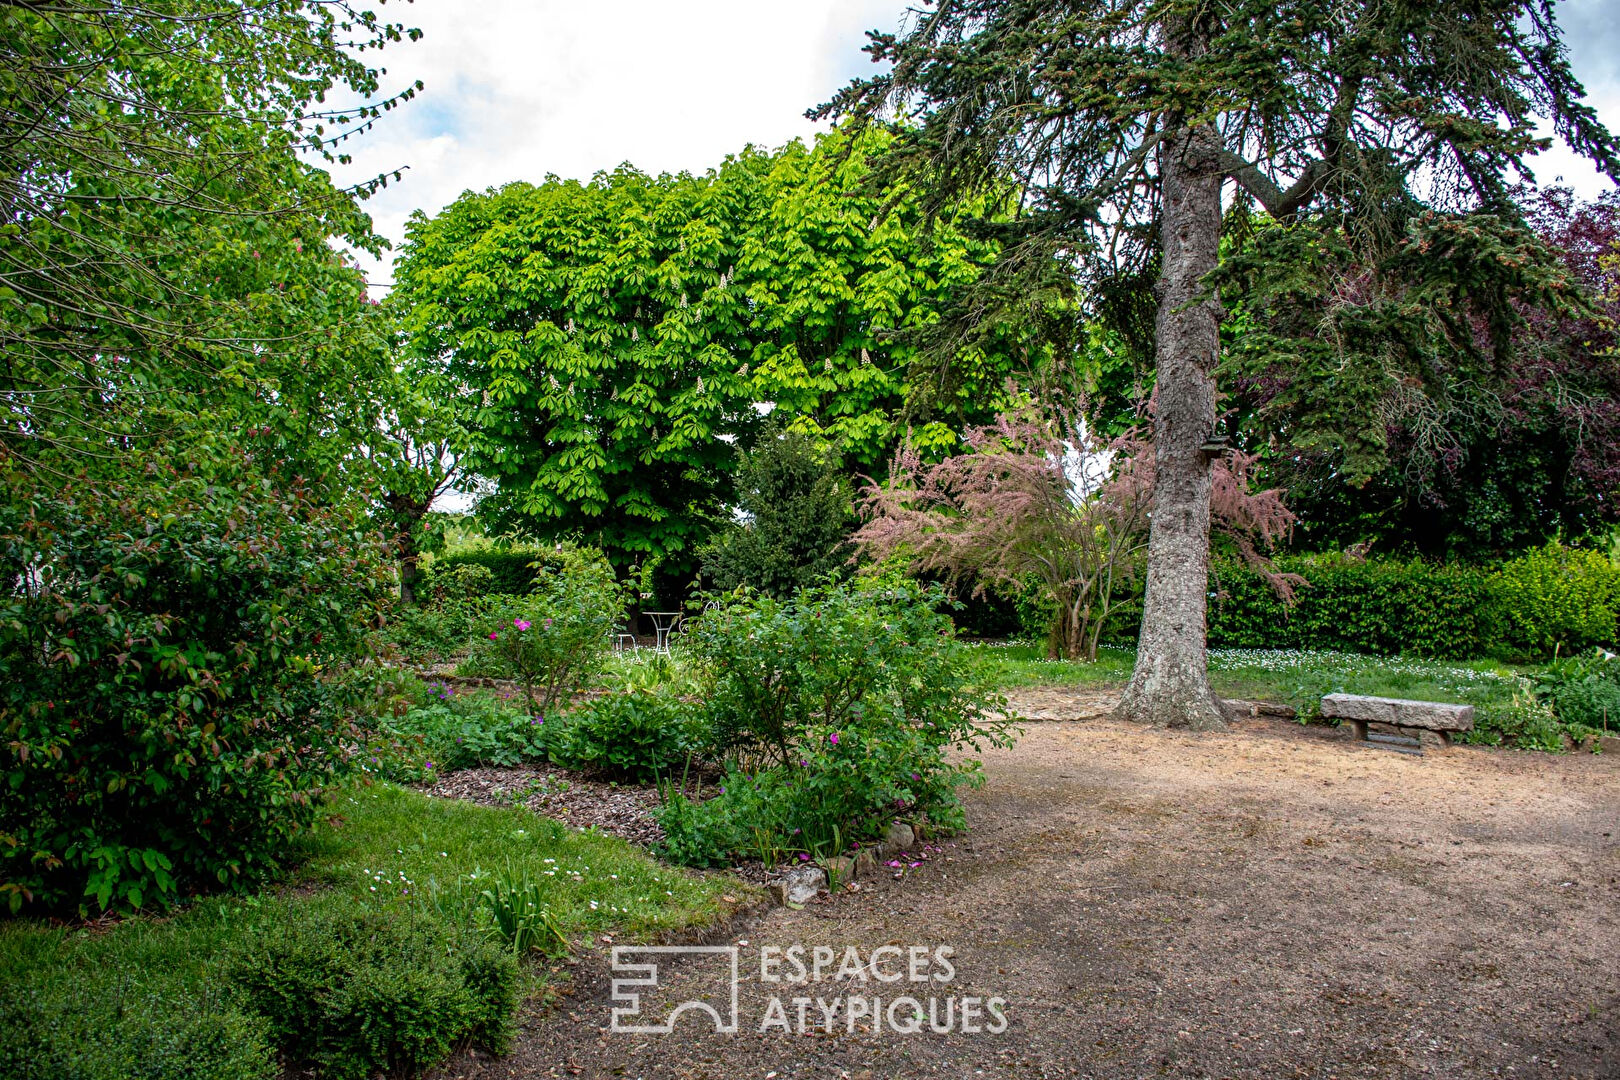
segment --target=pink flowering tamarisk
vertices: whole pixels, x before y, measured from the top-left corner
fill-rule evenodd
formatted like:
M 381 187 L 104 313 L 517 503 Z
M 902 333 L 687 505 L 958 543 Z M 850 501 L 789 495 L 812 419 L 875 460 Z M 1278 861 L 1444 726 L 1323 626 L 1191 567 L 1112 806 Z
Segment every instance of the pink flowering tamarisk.
M 1036 581 L 1059 610 L 1047 644 L 1050 656 L 1094 661 L 1100 635 L 1109 618 L 1137 606 L 1137 590 L 1124 588 L 1142 574 L 1155 476 L 1153 448 L 1134 431 L 1106 443 L 1090 435 L 1082 423 L 1059 420 L 1030 407 L 1002 414 L 992 426 L 969 429 L 964 436 L 969 452 L 929 465 L 907 449 L 895 459 L 889 484 L 867 484 L 860 499 L 864 522 L 853 539 L 879 560 L 898 553 L 910 559 L 913 570 L 943 572 L 955 580 L 976 577 L 979 590 L 992 583 L 1020 590 Z M 1276 490 L 1250 493 L 1253 458 L 1230 450 L 1211 464 L 1211 504 L 1216 527 L 1288 597 L 1292 584 L 1288 577 L 1271 573 L 1263 555 L 1293 522 Z

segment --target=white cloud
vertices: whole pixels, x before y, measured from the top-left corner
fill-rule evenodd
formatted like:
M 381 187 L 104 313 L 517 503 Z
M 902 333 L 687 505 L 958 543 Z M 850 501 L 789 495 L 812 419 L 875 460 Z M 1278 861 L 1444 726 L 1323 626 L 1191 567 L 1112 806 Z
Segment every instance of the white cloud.
M 368 204 L 379 231 L 397 244 L 413 209 L 434 213 L 462 193 L 519 180 L 540 181 L 548 173 L 581 179 L 627 161 L 646 172 L 703 171 L 750 142 L 772 147 L 817 130 L 802 114 L 870 65 L 861 50 L 867 28 L 897 29 L 905 8 L 894 0 L 708 0 L 704 3 L 634 0 L 571 2 L 564 0 L 422 0 L 384 13 L 424 30 L 422 41 L 390 47 L 385 59 L 392 77 L 427 84 L 419 98 L 385 119 L 354 149 L 355 163 L 339 175 L 349 182 L 408 165 L 404 180 L 378 193 Z M 373 278 L 388 280 L 386 268 L 377 268 Z
M 341 179 L 351 181 L 408 165 L 404 180 L 379 193 L 368 205 L 380 232 L 398 244 L 411 210 L 436 212 L 460 194 L 517 180 L 541 181 L 547 173 L 582 179 L 626 161 L 647 172 L 705 170 L 750 142 L 771 147 L 816 130 L 802 113 L 872 66 L 861 52 L 866 29 L 897 30 L 907 11 L 903 0 L 418 0 L 409 6 L 388 5 L 384 13 L 424 30 L 421 42 L 393 46 L 384 54 L 393 79 L 424 79 L 426 91 L 363 138 Z M 1573 63 L 1602 118 L 1620 129 L 1620 4 L 1613 0 L 1561 0 L 1557 11 L 1566 28 Z M 1540 181 L 1568 183 L 1589 198 L 1609 184 L 1561 144 L 1534 161 Z M 369 269 L 377 282 L 392 278 L 386 263 Z

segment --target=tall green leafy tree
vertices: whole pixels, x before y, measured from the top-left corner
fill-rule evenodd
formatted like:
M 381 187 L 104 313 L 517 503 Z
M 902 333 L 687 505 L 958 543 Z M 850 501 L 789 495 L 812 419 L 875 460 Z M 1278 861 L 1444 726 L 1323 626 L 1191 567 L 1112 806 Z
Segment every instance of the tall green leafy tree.
M 225 427 L 269 429 L 290 447 L 325 440 L 354 414 L 343 388 L 366 384 L 381 357 L 359 273 L 334 247 L 378 251 L 380 243 L 358 201 L 385 178 L 343 190 L 319 166 L 347 161 L 344 144 L 417 89 L 387 90 L 372 57 L 385 44 L 416 33 L 342 0 L 153 0 L 125 5 L 63 0 L 52 4 L 0 4 L 0 452 L 43 473 L 117 467 L 135 444 Z
M 1364 543 L 1436 557 L 1490 558 L 1562 537 L 1580 537 L 1620 519 L 1620 353 L 1615 349 L 1620 302 L 1620 189 L 1584 204 L 1557 187 L 1515 193 L 1529 224 L 1584 301 L 1568 309 L 1514 299 L 1515 322 L 1500 358 L 1482 335 L 1475 350 L 1408 349 L 1409 332 L 1449 310 L 1401 288 L 1393 266 L 1335 265 L 1345 247 L 1303 263 L 1310 273 L 1275 274 L 1264 254 L 1278 225 L 1259 221 L 1228 263 L 1228 291 L 1242 296 L 1223 331 L 1231 410 L 1242 438 L 1266 455 L 1269 475 L 1287 486 L 1289 504 L 1300 519 L 1294 542 L 1314 549 Z M 1301 361 L 1369 372 L 1354 388 L 1296 375 Z M 1492 260 L 1474 253 L 1448 257 L 1460 283 L 1479 284 Z M 1339 365 L 1338 352 L 1381 350 L 1386 362 Z M 1347 305 L 1342 298 L 1376 276 L 1384 295 Z M 1500 365 L 1501 378 L 1478 376 L 1481 363 L 1490 371 Z
M 1236 215 L 1253 206 L 1281 227 L 1258 271 L 1272 281 L 1328 263 L 1385 269 L 1401 278 L 1392 294 L 1376 272 L 1340 297 L 1348 305 L 1380 305 L 1391 348 L 1336 350 L 1332 340 L 1277 335 L 1266 362 L 1281 363 L 1319 402 L 1354 401 L 1392 356 L 1416 393 L 1439 394 L 1423 360 L 1437 353 L 1470 355 L 1465 378 L 1498 379 L 1487 342 L 1505 339 L 1520 297 L 1553 304 L 1568 296 L 1552 259 L 1520 223 L 1506 187 L 1537 147 L 1536 117 L 1547 117 L 1565 142 L 1619 176 L 1616 141 L 1597 121 L 1566 61 L 1551 0 L 1369 0 L 1332 4 L 1294 0 L 944 0 L 926 5 L 904 35 L 874 34 L 871 51 L 888 72 L 851 86 L 818 112 L 904 120 L 886 171 L 921 185 L 936 210 L 1016 183 L 1016 214 L 997 230 L 1008 249 L 1059 252 L 1075 267 L 1097 316 L 1153 357 L 1155 486 L 1143 622 L 1136 671 L 1120 705 L 1122 716 L 1171 725 L 1222 727 L 1224 716 L 1208 682 L 1205 649 L 1211 485 L 1222 300 L 1213 281 L 1230 218 L 1222 190 L 1231 181 Z M 1003 294 L 1034 260 L 1006 259 Z
M 749 438 L 759 415 L 748 404 L 746 360 L 730 347 L 746 331 L 747 308 L 734 279 L 738 247 L 765 162 L 754 154 L 734 162 L 730 184 L 687 176 L 650 178 L 626 168 L 585 183 L 519 184 L 459 199 L 433 220 L 413 218 L 393 294 L 404 307 L 410 352 L 419 362 L 435 364 L 463 389 L 471 429 L 468 466 L 497 485 L 480 510 L 495 527 L 561 535 L 583 532 L 612 552 L 657 554 L 682 551 L 713 527 L 734 448 L 726 439 Z
M 875 466 L 904 438 L 937 454 L 952 446 L 962 423 L 990 416 L 1008 373 L 1041 357 L 1041 343 L 1000 322 L 962 352 L 954 377 L 916 392 L 917 334 L 935 323 L 956 288 L 980 275 L 995 256 L 994 244 L 944 227 L 926 244 L 917 238 L 918 202 L 902 192 L 891 214 L 882 214 L 887 197 L 860 189 L 868 155 L 885 137 L 875 133 L 856 145 L 835 134 L 811 149 L 794 142 L 774 154 L 748 149 L 707 174 L 649 177 L 626 167 L 583 183 L 555 179 L 466 195 L 434 218 L 413 218 L 396 285 L 414 361 L 439 367 L 462 391 L 470 437 L 466 466 L 498 486 L 480 505 L 492 525 L 543 535 L 583 535 L 627 563 L 646 555 L 674 557 L 668 564 L 690 570 L 692 549 L 727 521 L 738 452 L 754 442 L 768 402 L 793 430 L 827 441 L 853 467 Z
M 434 503 L 449 491 L 468 491 L 475 480 L 463 467 L 468 436 L 458 398 L 451 387 L 445 385 L 439 373 L 407 365 L 389 372 L 376 411 L 374 427 L 358 438 L 354 453 L 378 522 L 393 544 L 402 601 L 412 603 L 423 555 L 443 549 L 443 515 L 430 515 Z

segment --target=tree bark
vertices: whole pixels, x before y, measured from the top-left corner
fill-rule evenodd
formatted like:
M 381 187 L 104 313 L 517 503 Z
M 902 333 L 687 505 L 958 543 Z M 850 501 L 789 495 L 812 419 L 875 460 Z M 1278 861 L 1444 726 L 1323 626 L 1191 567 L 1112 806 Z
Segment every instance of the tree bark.
M 1206 630 L 1211 488 L 1210 459 L 1202 448 L 1210 439 L 1215 419 L 1214 366 L 1218 352 L 1219 300 L 1204 294 L 1203 277 L 1218 266 L 1223 172 L 1217 161 L 1221 145 L 1218 132 L 1206 125 L 1177 131 L 1160 144 L 1162 199 L 1162 262 L 1156 319 L 1156 411 L 1154 417 L 1155 477 L 1143 615 L 1135 670 L 1117 711 L 1122 718 L 1164 726 L 1205 730 L 1225 727 L 1225 715 L 1210 686 L 1207 673 Z
M 398 570 L 402 603 L 409 605 L 416 603 L 415 583 L 419 575 L 421 554 L 415 550 L 414 541 L 407 539 L 401 541 Z
M 415 603 L 415 583 L 419 575 L 422 554 L 417 543 L 416 529 L 428 512 L 429 502 L 414 502 L 401 495 L 385 495 L 385 502 L 395 515 L 396 533 L 394 543 L 398 567 L 401 601 L 407 605 Z

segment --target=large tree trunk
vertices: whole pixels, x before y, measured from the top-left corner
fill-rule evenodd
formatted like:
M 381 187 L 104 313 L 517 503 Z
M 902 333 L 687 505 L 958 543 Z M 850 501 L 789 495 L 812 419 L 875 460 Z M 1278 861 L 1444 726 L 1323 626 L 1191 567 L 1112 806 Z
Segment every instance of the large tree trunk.
M 1215 416 L 1214 365 L 1218 351 L 1219 301 L 1203 295 L 1203 277 L 1218 266 L 1223 174 L 1209 153 L 1220 146 L 1218 133 L 1206 126 L 1178 132 L 1161 143 L 1162 223 L 1162 264 L 1156 321 L 1156 411 L 1154 417 L 1155 476 L 1146 586 L 1138 655 L 1133 676 L 1118 709 L 1123 718 L 1165 726 L 1213 729 L 1225 726 L 1224 714 L 1207 677 L 1206 628 L 1211 486 L 1210 461 L 1202 447 L 1211 437 Z
M 420 553 L 416 551 L 413 541 L 401 546 L 407 549 L 400 551 L 398 568 L 402 603 L 410 605 L 416 603 L 415 584 L 420 572 Z

